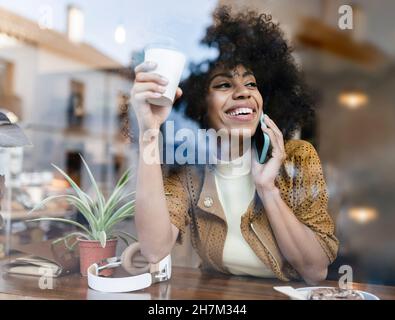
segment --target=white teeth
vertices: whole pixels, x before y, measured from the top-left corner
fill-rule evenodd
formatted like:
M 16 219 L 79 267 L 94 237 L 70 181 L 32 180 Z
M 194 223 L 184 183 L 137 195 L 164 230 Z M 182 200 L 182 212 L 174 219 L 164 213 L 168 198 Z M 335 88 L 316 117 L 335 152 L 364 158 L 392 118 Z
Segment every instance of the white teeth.
M 234 116 L 241 114 L 252 114 L 253 112 L 253 110 L 249 108 L 238 108 L 228 113 L 229 115 Z

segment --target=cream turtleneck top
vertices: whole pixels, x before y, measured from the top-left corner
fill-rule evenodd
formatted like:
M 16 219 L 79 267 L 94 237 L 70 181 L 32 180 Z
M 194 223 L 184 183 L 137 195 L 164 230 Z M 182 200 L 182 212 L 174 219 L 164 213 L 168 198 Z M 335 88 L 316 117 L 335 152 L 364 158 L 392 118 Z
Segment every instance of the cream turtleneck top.
M 215 179 L 217 191 L 225 214 L 228 228 L 223 253 L 223 264 L 232 274 L 239 275 L 249 275 L 261 277 L 275 277 L 270 268 L 265 265 L 256 255 L 245 240 L 241 232 L 240 224 L 242 216 L 246 211 L 255 194 L 255 186 L 251 172 L 251 148 L 241 157 L 230 161 L 225 161 L 219 160 L 215 168 Z

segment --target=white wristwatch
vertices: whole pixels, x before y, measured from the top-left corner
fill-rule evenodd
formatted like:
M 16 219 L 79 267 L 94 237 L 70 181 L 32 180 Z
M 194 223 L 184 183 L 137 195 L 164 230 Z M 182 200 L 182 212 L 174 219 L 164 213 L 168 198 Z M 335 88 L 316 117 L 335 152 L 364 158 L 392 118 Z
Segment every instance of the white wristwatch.
M 119 292 L 129 292 L 142 289 L 149 287 L 153 283 L 165 281 L 171 279 L 171 256 L 169 255 L 157 263 L 153 264 L 148 264 L 141 268 L 133 266 L 133 259 L 140 250 L 140 245 L 136 242 L 125 249 L 120 258 L 116 257 L 109 258 L 104 260 L 99 263 L 92 264 L 87 270 L 88 282 L 89 287 L 95 290 L 103 292 L 110 292 L 114 293 Z M 128 277 L 114 278 L 108 277 L 108 278 L 99 276 L 100 271 L 107 268 L 116 268 L 122 266 L 129 274 L 139 274 Z

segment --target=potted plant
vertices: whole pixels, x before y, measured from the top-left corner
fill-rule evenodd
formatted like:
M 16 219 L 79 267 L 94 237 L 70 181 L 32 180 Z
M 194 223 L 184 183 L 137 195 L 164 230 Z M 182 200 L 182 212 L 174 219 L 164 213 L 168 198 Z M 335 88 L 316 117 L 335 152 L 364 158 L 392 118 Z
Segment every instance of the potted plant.
M 46 217 L 29 220 L 30 221 L 55 221 L 67 223 L 77 227 L 80 230 L 68 234 L 64 237 L 55 241 L 64 241 L 69 248 L 79 244 L 80 264 L 80 270 L 82 275 L 86 276 L 88 267 L 92 264 L 115 255 L 116 251 L 116 246 L 118 237 L 128 243 L 127 239 L 137 240 L 134 236 L 126 232 L 115 229 L 116 224 L 125 219 L 134 216 L 134 200 L 129 198 L 136 192 L 128 192 L 128 183 L 130 180 L 130 169 L 124 173 L 117 183 L 111 195 L 106 199 L 99 188 L 93 175 L 88 165 L 82 156 L 80 155 L 89 177 L 90 182 L 95 192 L 94 199 L 85 192 L 61 169 L 55 165 L 53 165 L 68 182 L 76 194 L 55 195 L 46 198 L 31 210 L 31 212 L 39 209 L 47 203 L 61 198 L 66 200 L 80 212 L 86 220 L 88 225 L 86 226 L 73 220 L 61 218 L 52 218 Z M 102 271 L 101 275 L 108 276 L 112 274 L 113 269 L 107 269 Z M 73 237 L 77 239 L 71 246 L 67 243 Z

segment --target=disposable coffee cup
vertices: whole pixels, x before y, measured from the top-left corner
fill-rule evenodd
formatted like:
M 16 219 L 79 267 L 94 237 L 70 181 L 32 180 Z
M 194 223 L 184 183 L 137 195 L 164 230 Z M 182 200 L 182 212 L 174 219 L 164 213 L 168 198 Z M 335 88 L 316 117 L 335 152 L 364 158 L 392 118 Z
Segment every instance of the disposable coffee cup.
M 169 81 L 166 87 L 166 91 L 158 98 L 150 98 L 146 100 L 153 105 L 169 107 L 173 105 L 175 98 L 177 88 L 178 88 L 185 64 L 186 58 L 182 52 L 174 47 L 157 45 L 151 45 L 146 47 L 144 51 L 145 55 L 144 61 L 155 62 L 157 66 L 149 73 L 155 73 L 164 77 Z

